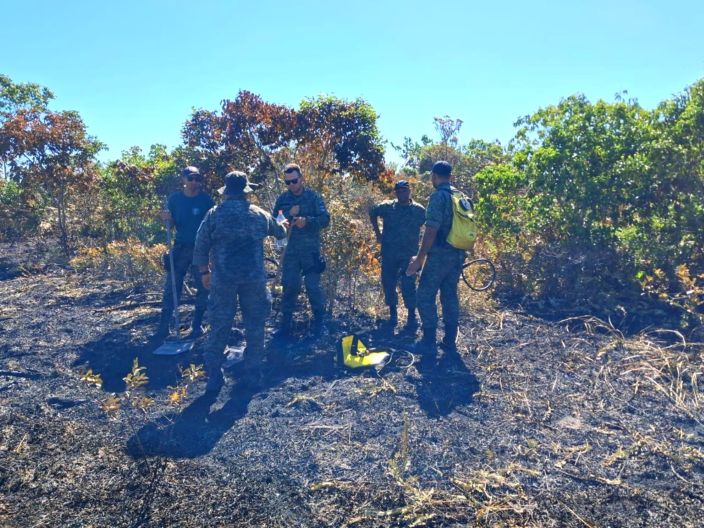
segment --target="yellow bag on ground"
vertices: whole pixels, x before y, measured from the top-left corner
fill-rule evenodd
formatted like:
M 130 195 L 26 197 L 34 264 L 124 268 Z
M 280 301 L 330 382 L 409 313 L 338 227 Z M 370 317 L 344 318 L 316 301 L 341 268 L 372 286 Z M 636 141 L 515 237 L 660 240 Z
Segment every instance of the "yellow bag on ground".
M 349 335 L 342 338 L 341 344 L 343 365 L 350 368 L 355 368 L 380 365 L 386 362 L 390 356 L 389 352 L 381 351 L 369 351 L 361 340 L 357 336 Z

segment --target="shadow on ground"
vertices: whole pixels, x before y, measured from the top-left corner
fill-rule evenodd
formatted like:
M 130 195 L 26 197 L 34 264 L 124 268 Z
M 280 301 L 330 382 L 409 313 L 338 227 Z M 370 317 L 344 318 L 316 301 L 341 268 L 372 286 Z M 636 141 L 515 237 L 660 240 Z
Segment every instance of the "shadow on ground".
M 474 398 L 474 394 L 480 390 L 480 383 L 474 374 L 468 369 L 460 356 L 457 352 L 451 353 L 446 352 L 441 354 L 439 360 L 433 365 L 420 370 L 422 375 L 419 380 L 415 382 L 419 405 L 429 418 L 440 418 L 448 415 L 458 407 L 471 404 Z
M 132 369 L 133 361 L 137 359 L 140 365 L 146 367 L 146 372 L 149 379 L 147 390 L 160 390 L 177 384 L 180 380 L 180 367 L 185 367 L 191 362 L 202 363 L 197 351 L 178 356 L 154 356 L 153 351 L 161 345 L 162 341 L 131 335 L 125 327 L 107 332 L 95 341 L 86 344 L 79 352 L 79 356 L 73 363 L 72 367 L 83 367 L 101 375 L 103 382 L 103 391 L 110 393 L 120 393 L 126 389 L 123 379 Z M 144 329 L 145 336 L 156 327 L 158 314 L 136 318 L 130 325 L 133 328 Z

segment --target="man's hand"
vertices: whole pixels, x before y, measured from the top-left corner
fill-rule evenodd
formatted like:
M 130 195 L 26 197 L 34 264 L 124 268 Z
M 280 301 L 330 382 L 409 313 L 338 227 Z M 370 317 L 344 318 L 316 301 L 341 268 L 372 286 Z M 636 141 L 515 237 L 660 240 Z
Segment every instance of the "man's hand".
M 304 217 L 296 217 L 294 220 L 293 225 L 296 227 L 300 228 L 304 228 L 306 224 L 306 218 Z
M 172 222 L 173 218 L 169 210 L 162 210 L 160 216 L 162 221 L 167 222 Z
M 410 260 L 410 261 L 406 271 L 406 276 L 412 276 L 416 273 L 422 268 L 425 258 L 426 257 L 414 256 Z
M 211 275 L 209 272 L 201 275 L 201 281 L 204 287 L 208 290 L 210 290 L 211 284 Z

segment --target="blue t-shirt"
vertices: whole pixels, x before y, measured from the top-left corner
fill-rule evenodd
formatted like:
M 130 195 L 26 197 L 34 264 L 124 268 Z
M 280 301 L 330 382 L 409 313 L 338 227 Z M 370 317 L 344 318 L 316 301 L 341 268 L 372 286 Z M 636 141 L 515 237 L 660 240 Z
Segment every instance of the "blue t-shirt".
M 187 245 L 194 245 L 198 229 L 205 215 L 209 209 L 213 207 L 214 202 L 210 196 L 204 193 L 200 193 L 193 197 L 188 197 L 181 191 L 171 194 L 168 200 L 168 209 L 171 213 L 176 230 L 176 242 Z

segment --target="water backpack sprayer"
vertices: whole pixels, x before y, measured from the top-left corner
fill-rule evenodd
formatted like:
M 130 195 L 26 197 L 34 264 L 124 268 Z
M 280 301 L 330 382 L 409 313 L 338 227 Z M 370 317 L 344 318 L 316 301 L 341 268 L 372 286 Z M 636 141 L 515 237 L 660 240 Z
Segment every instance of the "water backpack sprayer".
M 390 358 L 390 354 L 386 351 L 374 350 L 369 350 L 361 340 L 356 335 L 349 335 L 342 338 L 338 352 L 335 357 L 336 366 L 343 366 L 349 368 L 356 368 L 378 366 L 382 366 L 386 364 Z

